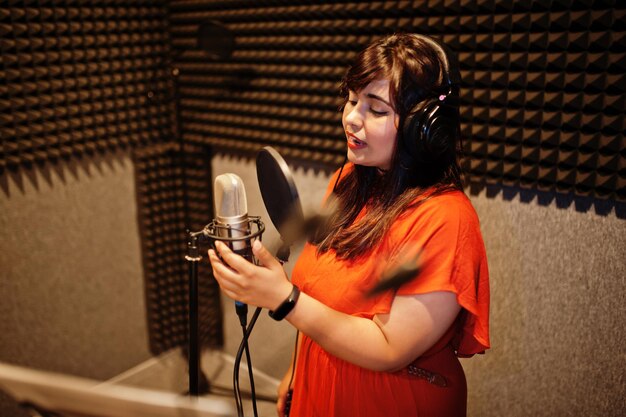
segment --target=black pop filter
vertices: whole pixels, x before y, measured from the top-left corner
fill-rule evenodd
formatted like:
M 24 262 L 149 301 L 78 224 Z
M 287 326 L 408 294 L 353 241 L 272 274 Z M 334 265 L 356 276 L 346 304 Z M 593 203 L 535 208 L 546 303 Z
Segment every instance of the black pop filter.
M 271 147 L 267 146 L 257 153 L 256 165 L 258 182 L 264 204 L 272 222 L 287 245 L 293 243 L 291 238 L 288 238 L 289 232 L 289 225 L 304 223 L 304 218 L 298 192 L 291 172 L 286 162 L 278 152 Z

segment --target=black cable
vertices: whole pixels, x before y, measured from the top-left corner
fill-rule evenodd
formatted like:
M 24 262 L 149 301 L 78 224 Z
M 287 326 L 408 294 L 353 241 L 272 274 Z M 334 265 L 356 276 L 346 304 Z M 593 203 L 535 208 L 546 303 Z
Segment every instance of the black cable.
M 236 355 L 235 360 L 233 376 L 233 387 L 237 408 L 238 417 L 244 417 L 243 406 L 243 402 L 241 396 L 241 392 L 239 388 L 239 371 L 241 360 L 243 353 L 247 348 L 247 344 L 249 336 L 258 318 L 262 309 L 257 307 L 250 321 L 249 325 L 245 330 L 244 334 Z M 253 391 L 252 396 L 253 408 L 255 412 L 255 417 L 256 417 L 256 397 Z M 251 364 L 248 363 L 250 374 L 252 368 Z M 251 389 L 253 386 L 253 382 L 251 379 Z
M 296 337 L 294 349 L 294 353 L 292 363 L 292 372 L 290 378 L 289 384 L 288 385 L 288 389 L 291 389 L 292 384 L 295 372 L 297 359 L 298 348 L 298 344 L 299 330 L 297 329 L 296 333 Z
M 247 304 L 237 301 L 235 301 L 235 309 L 239 319 L 240 324 L 243 330 L 244 335 L 242 339 L 243 344 L 245 340 L 245 348 L 246 353 L 248 353 L 248 345 L 245 339 L 245 330 L 247 326 L 247 322 L 248 308 Z M 234 386 L 233 387 L 237 406 L 238 414 L 239 415 L 243 416 L 243 402 L 241 392 L 239 385 L 239 363 L 237 363 L 234 377 L 233 382 Z M 239 360 L 240 362 L 240 355 Z
M 245 349 L 247 365 L 248 365 L 248 371 L 250 383 L 251 397 L 252 404 L 254 417 L 258 417 L 256 402 L 256 397 L 254 381 L 252 364 L 251 359 L 249 348 L 249 344 L 247 342 L 246 332 L 246 328 L 242 326 L 243 333 L 246 340 Z M 239 391 L 240 396 L 241 398 L 241 391 Z
M 233 370 L 233 387 L 234 395 L 236 403 L 238 417 L 244 417 L 243 406 L 243 401 L 241 395 L 239 384 L 239 369 L 242 351 L 242 347 L 245 341 L 245 335 L 244 335 L 235 358 L 235 362 Z
M 238 372 L 239 364 L 237 360 L 235 360 L 235 363 L 233 377 L 233 388 L 236 405 L 237 409 L 237 413 L 238 417 L 243 417 L 243 406 L 242 401 L 241 394 L 239 390 L 239 383 Z
M 233 391 L 232 387 L 216 384 L 211 384 L 211 389 L 210 394 L 218 396 L 225 396 L 232 399 Z M 276 403 L 278 399 L 277 396 L 263 394 L 261 393 L 257 393 L 255 394 L 257 401 L 261 401 L 265 402 Z M 251 399 L 251 395 L 252 395 L 250 391 L 242 390 L 240 389 L 241 398 L 246 399 Z
M 233 387 L 234 395 L 236 403 L 238 417 L 243 417 L 243 403 L 240 390 L 239 383 L 239 369 L 241 357 L 241 353 L 242 347 L 245 341 L 245 332 L 243 337 L 236 356 L 233 371 Z M 242 316 L 239 313 L 242 311 L 238 311 L 239 320 L 242 326 L 245 326 Z

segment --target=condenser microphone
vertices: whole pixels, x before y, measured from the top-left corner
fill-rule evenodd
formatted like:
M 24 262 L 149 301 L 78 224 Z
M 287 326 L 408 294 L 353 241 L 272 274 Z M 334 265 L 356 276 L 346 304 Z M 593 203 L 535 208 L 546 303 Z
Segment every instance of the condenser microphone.
M 244 184 L 240 177 L 235 174 L 229 173 L 217 175 L 214 183 L 215 219 L 216 232 L 219 237 L 229 239 L 224 241 L 230 248 L 234 252 L 240 255 L 250 262 L 253 262 L 250 237 L 251 233 L 248 215 L 247 202 Z M 247 320 L 247 305 L 235 300 L 236 310 L 242 324 Z
M 214 195 L 216 219 L 219 236 L 227 238 L 241 238 L 243 240 L 227 241 L 228 244 L 231 249 L 251 262 L 252 260 L 251 244 L 249 239 L 244 238 L 250 235 L 250 228 L 248 218 L 247 201 L 244 184 L 240 177 L 235 174 L 228 173 L 216 176 L 214 187 Z

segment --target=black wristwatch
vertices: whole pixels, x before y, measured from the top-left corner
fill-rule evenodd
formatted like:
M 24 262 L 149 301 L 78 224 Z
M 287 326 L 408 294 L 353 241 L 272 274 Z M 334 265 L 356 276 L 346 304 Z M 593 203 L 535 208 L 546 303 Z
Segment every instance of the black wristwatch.
M 277 309 L 273 311 L 269 311 L 269 316 L 275 320 L 279 321 L 283 319 L 294 307 L 299 298 L 300 292 L 299 288 L 295 285 L 293 285 L 292 291 L 286 299 L 280 305 Z

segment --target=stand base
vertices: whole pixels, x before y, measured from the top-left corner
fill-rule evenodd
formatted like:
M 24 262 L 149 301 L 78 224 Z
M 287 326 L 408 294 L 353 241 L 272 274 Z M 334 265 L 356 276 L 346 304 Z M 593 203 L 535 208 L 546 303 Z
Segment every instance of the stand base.
M 104 384 L 121 384 L 146 388 L 160 389 L 180 393 L 186 393 L 188 386 L 187 362 L 180 349 L 176 348 L 148 360 L 103 383 Z M 235 407 L 234 395 L 232 388 L 232 375 L 234 364 L 234 357 L 219 351 L 204 351 L 201 356 L 201 363 L 202 369 L 210 383 L 211 391 L 207 397 L 217 397 L 231 401 Z M 259 417 L 276 417 L 275 397 L 279 381 L 255 368 L 254 373 L 257 398 L 257 408 Z M 242 392 L 249 392 L 248 370 L 245 363 L 242 363 L 240 369 L 240 385 Z M 244 412 L 246 416 L 253 416 L 252 404 L 248 397 L 244 396 Z

